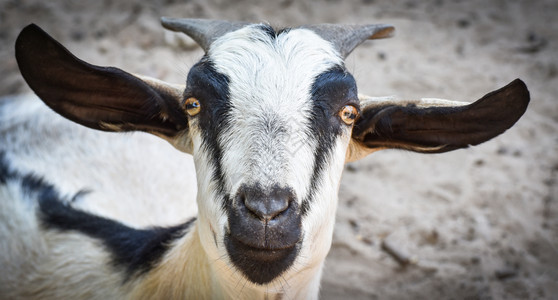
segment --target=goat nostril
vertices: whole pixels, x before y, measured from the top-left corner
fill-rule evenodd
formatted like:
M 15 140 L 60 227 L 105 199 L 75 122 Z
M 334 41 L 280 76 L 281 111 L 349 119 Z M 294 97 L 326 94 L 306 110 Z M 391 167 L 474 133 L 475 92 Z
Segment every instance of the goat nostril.
M 289 189 L 277 188 L 272 189 L 271 192 L 266 193 L 260 189 L 252 189 L 246 188 L 239 192 L 238 197 L 239 202 L 244 204 L 248 211 L 261 220 L 267 222 L 272 220 L 288 209 L 289 206 L 294 197 L 292 193 Z
M 285 199 L 268 198 L 266 199 L 245 199 L 244 203 L 248 210 L 252 213 L 257 217 L 264 221 L 269 221 L 273 219 L 279 215 L 287 209 L 290 202 Z
M 240 191 L 237 197 L 238 197 L 239 204 L 240 203 L 245 203 L 246 197 L 246 195 L 244 191 Z

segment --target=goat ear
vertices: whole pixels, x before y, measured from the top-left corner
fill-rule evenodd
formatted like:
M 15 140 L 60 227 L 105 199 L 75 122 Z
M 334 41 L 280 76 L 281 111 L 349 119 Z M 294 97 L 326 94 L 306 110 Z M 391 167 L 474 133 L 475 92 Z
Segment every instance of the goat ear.
M 505 87 L 487 94 L 479 100 L 470 104 L 444 100 L 428 99 L 417 101 L 396 102 L 366 97 L 361 97 L 361 106 L 362 114 L 355 124 L 350 145 L 347 154 L 347 161 L 355 161 L 374 151 L 391 148 L 395 148 L 424 153 L 441 153 L 482 143 L 502 133 L 513 125 L 524 113 L 530 100 L 529 92 L 523 81 L 516 79 Z
M 32 90 L 52 109 L 66 118 L 93 129 L 108 131 L 143 131 L 152 133 L 169 139 L 188 128 L 187 119 L 180 105 L 182 90 L 177 86 L 153 79 L 138 77 L 116 68 L 95 66 L 77 58 L 38 26 L 31 24 L 24 28 L 18 37 L 15 45 L 16 57 L 21 73 Z

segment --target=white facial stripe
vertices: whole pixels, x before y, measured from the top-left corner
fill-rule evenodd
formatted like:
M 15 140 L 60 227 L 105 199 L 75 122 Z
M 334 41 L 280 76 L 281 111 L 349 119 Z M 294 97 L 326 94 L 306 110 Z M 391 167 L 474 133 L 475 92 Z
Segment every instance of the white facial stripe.
M 257 183 L 264 188 L 274 184 L 292 187 L 297 195 L 299 200 L 307 194 L 314 161 L 314 153 L 317 145 L 315 139 L 309 135 L 308 124 L 312 107 L 310 91 L 316 77 L 334 66 L 342 65 L 342 59 L 332 45 L 308 29 L 294 29 L 273 38 L 258 25 L 252 25 L 226 35 L 214 42 L 209 50 L 208 55 L 218 72 L 228 76 L 231 107 L 231 125 L 227 132 L 223 132 L 219 142 L 223 150 L 222 168 L 226 178 L 227 191 L 235 191 L 241 183 Z

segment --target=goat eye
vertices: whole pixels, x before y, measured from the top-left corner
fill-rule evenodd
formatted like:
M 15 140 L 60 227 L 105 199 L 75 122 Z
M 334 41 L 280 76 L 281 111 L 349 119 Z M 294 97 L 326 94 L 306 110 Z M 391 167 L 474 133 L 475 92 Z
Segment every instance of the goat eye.
M 346 105 L 340 110 L 339 115 L 342 121 L 348 125 L 350 125 L 354 123 L 359 114 L 357 108 L 351 105 Z
M 196 98 L 192 97 L 191 97 L 187 99 L 186 100 L 184 106 L 185 109 L 188 115 L 193 116 L 197 115 L 200 111 L 201 110 L 201 106 L 199 102 Z

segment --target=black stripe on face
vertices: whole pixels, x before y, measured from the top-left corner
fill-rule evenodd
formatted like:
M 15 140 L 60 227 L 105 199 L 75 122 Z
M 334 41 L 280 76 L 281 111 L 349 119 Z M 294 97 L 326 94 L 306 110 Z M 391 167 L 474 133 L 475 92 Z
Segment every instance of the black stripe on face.
M 308 213 L 310 204 L 315 195 L 321 177 L 327 162 L 330 158 L 336 139 L 347 125 L 340 120 L 338 113 L 344 105 L 351 104 L 358 108 L 359 103 L 356 83 L 352 75 L 341 66 L 337 66 L 316 77 L 311 89 L 312 105 L 311 116 L 309 132 L 308 136 L 313 137 L 317 139 L 317 145 L 314 155 L 314 163 L 313 172 L 310 181 L 310 189 L 306 197 L 302 200 L 301 211 L 303 216 Z
M 200 113 L 191 118 L 197 118 L 200 129 L 201 129 L 204 149 L 210 156 L 210 162 L 213 166 L 213 180 L 217 182 L 218 193 L 226 199 L 225 182 L 222 166 L 222 149 L 218 142 L 220 134 L 230 126 L 230 117 L 231 105 L 229 97 L 229 79 L 227 76 L 217 72 L 212 62 L 208 57 L 204 57 L 202 60 L 192 67 L 188 75 L 187 82 L 187 86 L 184 99 L 194 97 L 200 101 L 201 108 Z M 221 204 L 226 212 L 225 200 Z

